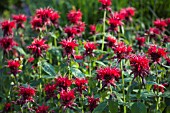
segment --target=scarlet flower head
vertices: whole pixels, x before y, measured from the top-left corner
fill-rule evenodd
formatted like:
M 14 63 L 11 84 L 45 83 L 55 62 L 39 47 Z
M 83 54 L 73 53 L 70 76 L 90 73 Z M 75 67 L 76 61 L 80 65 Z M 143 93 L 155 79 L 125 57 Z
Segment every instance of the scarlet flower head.
M 42 57 L 43 57 L 43 52 L 48 50 L 49 46 L 46 44 L 45 43 L 46 41 L 42 39 L 36 39 L 36 37 L 30 46 L 27 46 L 27 47 L 31 52 L 32 50 L 32 54 L 33 54 L 35 58 Z
M 74 38 L 75 37 L 77 33 L 77 29 L 73 26 L 66 26 L 64 29 L 64 31 L 67 35 L 69 37 Z
M 111 10 L 110 6 L 112 5 L 112 4 L 111 0 L 98 0 L 102 5 L 103 6 L 99 9 L 104 10 L 112 11 Z
M 125 17 L 123 18 L 127 21 L 132 21 L 132 18 L 135 14 L 135 8 L 131 7 L 126 7 L 128 8 L 124 8 L 120 10 L 120 14 Z
M 155 84 L 153 86 L 153 90 L 156 91 L 164 93 L 165 86 L 164 85 L 164 84 L 159 85 Z
M 96 45 L 97 46 L 94 42 L 85 42 L 84 45 L 85 50 L 86 48 L 85 55 L 85 56 L 89 55 L 92 56 L 90 55 L 94 56 L 93 51 L 93 50 L 97 49 Z
M 96 25 L 91 25 L 89 26 L 90 30 L 90 34 L 94 35 L 95 33 L 96 35 Z
M 168 19 L 165 19 L 167 25 L 169 26 L 170 24 L 170 18 L 166 18 Z
M 83 56 L 81 55 L 74 55 L 74 59 L 79 60 L 83 60 Z
M 132 79 L 134 79 L 138 76 L 142 78 L 143 83 L 145 83 L 144 78 L 146 76 L 149 74 L 150 67 L 149 66 L 149 60 L 146 56 L 142 55 L 138 55 L 132 54 L 134 55 L 131 55 L 129 59 L 130 61 L 131 70 L 132 70 L 131 74 L 134 74 L 134 78 Z
M 44 31 L 46 29 L 45 26 L 44 26 L 41 18 L 33 17 L 31 21 L 31 26 L 33 30 L 40 31 Z
M 56 25 L 58 24 L 58 20 L 60 17 L 59 13 L 57 11 L 53 11 L 51 15 L 50 14 L 50 19 L 53 24 Z
M 170 36 L 164 35 L 163 38 L 163 43 L 170 43 Z
M 158 19 L 154 21 L 154 26 L 161 30 L 162 32 L 165 28 L 166 27 L 167 27 L 166 21 L 162 19 Z
M 114 46 L 117 44 L 117 39 L 116 38 L 112 36 L 108 36 L 107 39 L 107 45 L 112 48 Z
M 139 47 L 140 47 L 144 46 L 146 39 L 145 37 L 136 37 L 137 43 Z
M 116 31 L 117 33 L 118 29 L 118 25 L 119 26 L 123 25 L 122 18 L 123 18 L 122 15 L 117 12 L 110 14 L 110 17 L 108 18 L 108 22 L 110 26 L 109 30 L 114 31 Z
M 38 106 L 37 110 L 36 108 L 36 113 L 48 113 L 49 106 L 41 105 L 43 106 Z
M 74 94 L 74 90 L 69 90 L 65 91 L 67 90 L 62 90 L 60 93 L 60 98 L 62 101 L 62 105 L 64 108 L 64 109 L 68 108 L 73 109 L 73 106 L 77 105 L 74 103 L 75 96 Z
M 67 13 L 67 17 L 70 22 L 75 24 L 76 23 L 80 21 L 81 21 L 82 17 L 82 13 L 79 9 L 78 11 L 74 10 L 70 10 L 68 14 Z
M 3 36 L 5 36 L 3 37 L 13 35 L 13 31 L 12 30 L 16 27 L 15 22 L 15 21 L 6 20 L 0 23 L 1 24 L 1 28 L 3 32 Z
M 119 62 L 121 59 L 124 59 L 128 57 L 128 56 L 133 50 L 131 46 L 127 46 L 122 42 L 117 43 L 115 46 L 112 47 L 112 48 L 115 54 L 117 55 L 116 58 L 118 58 Z
M 77 36 L 81 36 L 82 34 L 85 30 L 85 23 L 80 21 L 76 23 L 76 25 L 75 23 L 73 27 L 76 29 L 76 34 Z
M 34 57 L 30 57 L 28 60 L 29 63 L 31 63 L 35 60 Z
M 16 60 L 8 60 L 8 65 L 6 66 L 10 69 L 10 73 L 14 75 L 15 77 L 17 73 L 21 72 L 21 70 L 19 70 L 20 64 L 20 62 Z
M 88 106 L 91 112 L 97 107 L 100 101 L 99 98 L 94 98 L 94 95 L 90 96 L 92 97 L 89 96 L 87 97 L 88 101 Z
M 56 89 L 56 85 L 54 84 L 46 84 L 44 88 L 45 94 L 46 92 L 47 99 L 52 98 L 50 97 L 55 97 L 56 95 L 55 96 L 54 92 Z
M 70 87 L 72 83 L 72 81 L 67 78 L 69 77 L 65 77 L 59 76 L 59 77 L 55 79 L 56 83 L 56 86 L 59 87 L 59 91 L 63 90 L 67 90 L 69 86 Z
M 77 88 L 77 91 L 81 92 L 79 93 L 82 94 L 82 91 L 85 90 L 86 91 L 87 90 L 87 86 L 86 85 L 88 84 L 88 80 L 87 80 L 84 78 L 76 78 L 75 80 L 75 84 Z
M 27 16 L 23 14 L 18 14 L 20 15 L 13 15 L 12 17 L 15 22 L 16 20 L 17 28 L 17 29 L 20 28 L 24 29 L 25 27 L 23 23 L 26 22 L 27 18 Z
M 3 52 L 7 53 L 11 50 L 12 50 L 14 46 L 18 46 L 18 45 L 14 40 L 13 38 L 5 37 L 3 38 L 1 38 L 0 41 L 0 47 L 5 51 Z
M 164 60 L 166 60 L 166 65 L 170 66 L 170 58 L 168 57 Z
M 167 52 L 166 54 L 166 49 L 165 48 L 157 47 L 157 45 L 150 45 L 149 49 L 148 50 L 148 54 L 150 55 L 153 62 L 159 62 L 161 57 L 164 57 L 165 59 Z
M 111 85 L 115 87 L 116 86 L 115 81 L 116 80 L 118 80 L 120 78 L 121 74 L 121 73 L 120 69 L 113 67 L 115 68 L 108 67 L 104 67 L 106 68 L 101 68 L 97 70 L 97 78 L 98 80 L 102 80 L 103 87 L 102 88 L 102 89 L 107 86 L 110 86 Z
M 11 103 L 5 103 L 4 107 L 3 112 L 5 112 L 5 113 L 10 111 L 11 107 Z
M 35 89 L 30 87 L 31 86 L 25 87 L 21 86 L 19 90 L 19 94 L 17 94 L 23 98 L 20 99 L 24 102 L 22 103 L 33 102 L 34 102 L 33 96 L 35 96 Z
M 71 38 L 67 38 L 69 39 L 64 39 L 59 43 L 63 45 L 61 46 L 64 48 L 64 52 L 69 58 L 71 54 L 72 55 L 73 55 L 75 47 L 76 47 L 79 45 L 75 43 L 77 42 L 73 39 Z
M 150 28 L 147 32 L 147 34 L 151 37 L 149 38 L 153 38 L 156 39 L 159 34 L 160 36 L 161 32 L 158 28 Z

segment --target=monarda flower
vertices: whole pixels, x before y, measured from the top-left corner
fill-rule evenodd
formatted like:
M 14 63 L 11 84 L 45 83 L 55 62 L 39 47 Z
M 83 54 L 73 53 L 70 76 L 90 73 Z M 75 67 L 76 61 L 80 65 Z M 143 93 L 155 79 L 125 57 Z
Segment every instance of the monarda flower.
M 60 98 L 62 102 L 62 105 L 65 111 L 66 108 L 75 109 L 72 107 L 76 105 L 74 102 L 75 97 L 74 92 L 74 90 L 69 90 L 65 91 L 67 90 L 62 90 L 60 93 Z
M 38 31 L 44 31 L 46 29 L 45 26 L 44 26 L 41 18 L 33 17 L 31 21 L 31 26 L 33 30 Z
M 103 6 L 99 9 L 104 10 L 112 11 L 111 10 L 110 6 L 112 5 L 112 4 L 111 0 L 98 0 L 102 5 Z
M 17 30 L 19 28 L 24 29 L 25 27 L 23 23 L 26 22 L 27 18 L 27 16 L 23 14 L 18 14 L 20 15 L 13 15 L 12 17 L 14 21 L 16 21 L 17 26 Z
M 55 97 L 56 96 L 54 92 L 56 89 L 56 85 L 54 84 L 46 84 L 44 88 L 44 90 L 46 94 L 47 99 L 52 98 L 50 97 Z
M 157 91 L 163 93 L 164 93 L 165 87 L 165 86 L 169 85 L 165 83 L 166 84 L 159 84 L 161 85 L 154 84 L 153 86 L 153 90 L 157 92 Z
M 118 60 L 119 61 L 128 57 L 128 56 L 133 50 L 131 46 L 127 46 L 122 42 L 117 43 L 115 46 L 112 47 L 112 48 L 114 52 L 116 55 L 115 59 L 116 57 Z
M 49 106 L 41 105 L 43 106 L 38 106 L 37 110 L 36 108 L 36 113 L 48 113 Z
M 93 51 L 93 50 L 97 49 L 96 45 L 97 46 L 94 42 L 85 42 L 84 45 L 85 50 L 86 48 L 84 55 L 86 56 L 91 55 L 89 56 L 94 56 Z
M 42 57 L 43 57 L 43 52 L 48 50 L 49 46 L 46 44 L 45 43 L 46 41 L 42 39 L 36 39 L 36 37 L 30 46 L 27 46 L 27 48 L 31 51 L 35 58 Z
M 167 52 L 166 54 L 166 49 L 165 48 L 157 47 L 157 45 L 150 45 L 149 50 L 148 48 L 148 53 L 150 56 L 152 60 L 152 62 L 159 62 L 161 57 L 164 57 L 165 59 Z
M 170 43 L 170 36 L 164 35 L 163 38 L 163 42 L 164 44 L 169 43 Z
M 71 38 L 67 38 L 69 39 L 64 39 L 59 43 L 63 45 L 62 46 L 64 49 L 64 54 L 66 54 L 69 59 L 70 55 L 73 55 L 75 47 L 76 47 L 79 45 L 75 43 L 77 42 L 73 39 Z
M 170 58 L 168 57 L 164 60 L 166 60 L 166 65 L 169 66 L 170 66 Z
M 87 97 L 88 101 L 88 106 L 91 112 L 97 107 L 100 101 L 99 98 L 94 98 L 94 95 L 90 96 L 92 97 L 89 96 Z
M 162 19 L 158 19 L 154 21 L 154 26 L 158 28 L 159 30 L 164 31 L 165 29 L 165 27 L 167 27 L 166 21 Z
M 102 89 L 107 86 L 109 87 L 111 85 L 115 87 L 116 86 L 115 81 L 116 80 L 118 80 L 120 78 L 121 74 L 121 73 L 120 69 L 113 67 L 115 68 L 108 67 L 104 67 L 106 68 L 101 68 L 97 70 L 97 78 L 98 80 L 102 80 Z
M 64 28 L 64 32 L 67 34 L 67 38 L 68 37 L 71 38 L 69 37 L 74 38 L 75 37 L 77 33 L 77 29 L 73 26 L 67 26 Z
M 85 30 L 85 23 L 80 21 L 75 24 L 74 25 L 73 27 L 77 30 L 75 31 L 77 31 L 76 36 L 82 36 L 82 34 Z
M 19 71 L 20 63 L 20 62 L 16 60 L 8 60 L 8 62 L 6 63 L 8 63 L 7 67 L 10 69 L 10 73 L 14 75 L 16 78 L 16 74 L 22 71 L 20 69 Z
M 70 22 L 75 24 L 76 23 L 80 21 L 81 21 L 82 18 L 82 14 L 80 10 L 76 11 L 77 10 L 73 10 L 69 11 L 69 13 L 67 15 L 67 17 Z
M 10 111 L 11 109 L 11 103 L 5 103 L 4 107 L 2 112 L 6 113 Z
M 48 7 L 49 8 L 43 8 L 45 9 L 41 8 L 36 10 L 36 12 L 35 16 L 41 19 L 43 24 L 43 25 L 47 26 L 45 25 L 50 25 L 51 23 L 50 18 L 53 13 L 53 9 L 52 9 Z
M 13 31 L 12 30 L 16 27 L 15 22 L 15 21 L 6 20 L 0 23 L 1 24 L 1 28 L 3 32 L 3 36 L 5 36 L 3 37 L 13 35 Z
M 109 15 L 111 16 L 108 18 L 108 22 L 110 26 L 109 29 L 109 31 L 113 31 L 117 32 L 118 30 L 118 26 L 119 26 L 123 25 L 122 20 L 122 15 L 120 15 L 120 14 L 116 12 Z
M 14 46 L 18 46 L 18 45 L 14 40 L 13 38 L 5 37 L 3 38 L 1 38 L 0 41 L 0 46 L 4 51 L 4 53 L 7 53 L 12 50 Z
M 166 23 L 169 27 L 170 23 L 170 18 L 168 18 L 166 19 L 165 20 Z
M 139 47 L 140 48 L 145 45 L 146 38 L 144 37 L 137 37 L 136 36 L 137 44 Z
M 24 104 L 28 102 L 34 102 L 33 96 L 35 96 L 35 89 L 30 87 L 31 86 L 25 87 L 21 86 L 19 89 L 19 94 L 17 95 L 21 96 L 21 98 L 18 102 L 20 103 L 18 104 L 22 104 L 20 105 Z
M 86 91 L 87 89 L 88 80 L 87 80 L 83 78 L 76 78 L 75 81 L 76 89 L 81 95 L 82 93 L 82 91 Z
M 144 85 L 145 81 L 144 77 L 146 77 L 149 73 L 150 68 L 149 65 L 149 60 L 146 56 L 142 55 L 138 55 L 132 54 L 134 55 L 131 55 L 129 59 L 130 61 L 131 70 L 132 70 L 131 74 L 134 74 L 134 76 L 133 80 L 138 76 L 142 78 L 142 81 Z
M 55 79 L 56 83 L 56 86 L 59 87 L 59 91 L 63 90 L 67 90 L 69 86 L 70 87 L 72 83 L 72 81 L 67 78 L 69 77 L 65 77 L 59 76 L 59 77 Z
M 84 57 L 81 55 L 74 55 L 74 59 L 77 60 L 83 60 Z
M 117 43 L 117 39 L 116 38 L 112 36 L 108 36 L 107 39 L 107 45 L 111 48 L 113 48 Z
M 126 7 L 128 8 L 124 8 L 120 10 L 120 15 L 122 15 L 126 21 L 130 21 L 131 23 L 132 19 L 132 18 L 135 14 L 135 8 L 131 7 Z
M 56 11 L 52 12 L 52 14 L 50 15 L 50 19 L 52 23 L 56 26 L 58 24 L 58 20 L 60 17 L 59 13 Z
M 96 25 L 91 25 L 89 26 L 90 30 L 90 34 L 94 35 L 95 33 L 96 35 Z

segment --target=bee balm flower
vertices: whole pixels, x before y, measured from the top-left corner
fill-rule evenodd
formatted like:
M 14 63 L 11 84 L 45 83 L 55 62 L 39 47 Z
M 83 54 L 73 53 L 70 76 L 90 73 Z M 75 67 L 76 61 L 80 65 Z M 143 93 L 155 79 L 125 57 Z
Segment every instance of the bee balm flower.
M 13 31 L 12 31 L 16 26 L 14 21 L 6 20 L 0 23 L 1 25 L 2 30 L 3 32 L 3 36 L 8 36 L 13 35 Z

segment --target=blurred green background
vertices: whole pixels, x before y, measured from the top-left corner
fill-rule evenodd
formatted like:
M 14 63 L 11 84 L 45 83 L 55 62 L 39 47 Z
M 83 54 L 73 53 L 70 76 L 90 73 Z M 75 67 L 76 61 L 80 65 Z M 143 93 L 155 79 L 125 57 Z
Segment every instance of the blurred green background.
M 13 14 L 23 13 L 29 16 L 30 14 L 30 16 L 34 14 L 36 9 L 41 7 L 45 7 L 49 6 L 59 11 L 62 19 L 60 22 L 61 25 L 65 25 L 67 22 L 66 15 L 70 9 L 74 8 L 79 9 L 83 12 L 83 21 L 84 21 L 88 24 L 92 24 L 97 22 L 102 16 L 101 12 L 97 9 L 100 7 L 100 3 L 99 5 L 98 0 L 0 0 L 0 14 L 1 18 L 10 18 L 10 15 Z M 140 19 L 140 21 L 147 22 L 149 21 L 147 20 L 154 20 L 157 18 L 165 18 L 170 17 L 170 0 L 112 0 L 112 9 L 116 11 L 117 10 L 122 9 L 120 8 L 131 6 L 136 8 L 136 17 Z

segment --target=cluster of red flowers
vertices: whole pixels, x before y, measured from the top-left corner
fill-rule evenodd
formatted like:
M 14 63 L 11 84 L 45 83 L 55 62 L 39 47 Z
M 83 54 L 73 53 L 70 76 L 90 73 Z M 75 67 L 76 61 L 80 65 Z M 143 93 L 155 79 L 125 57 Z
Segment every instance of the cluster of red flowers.
M 97 70 L 97 79 L 102 81 L 103 86 L 102 89 L 107 86 L 110 86 L 111 85 L 115 87 L 116 86 L 115 81 L 116 80 L 118 80 L 121 75 L 121 70 L 117 68 L 113 67 L 115 68 L 108 67 L 104 67 L 106 68 L 101 68 Z
M 36 108 L 36 113 L 48 113 L 49 106 L 41 105 L 43 106 L 38 106 L 37 110 Z
M 99 98 L 94 98 L 94 95 L 90 96 L 92 97 L 88 96 L 87 99 L 88 97 L 88 105 L 90 109 L 91 113 L 94 109 L 95 108 L 98 106 L 99 102 Z
M 23 23 L 26 22 L 27 18 L 24 14 L 20 14 L 18 15 L 14 15 L 12 16 L 13 20 L 15 20 L 17 25 L 17 29 L 20 28 L 24 29 L 25 27 Z
M 163 93 L 164 93 L 166 85 L 167 86 L 169 85 L 166 83 L 164 83 L 159 85 L 155 84 L 153 86 L 153 90 L 156 91 Z
M 10 69 L 10 73 L 14 75 L 16 78 L 16 74 L 22 71 L 20 69 L 19 71 L 20 62 L 16 60 L 8 60 L 8 65 L 6 66 Z
M 97 49 L 96 45 L 97 46 L 94 42 L 85 42 L 84 45 L 85 51 L 84 55 L 86 56 L 91 55 L 89 56 L 94 56 L 93 51 L 93 50 Z
M 32 29 L 40 31 L 42 31 L 46 29 L 46 26 L 48 26 L 52 25 L 57 26 L 58 22 L 58 20 L 60 17 L 58 13 L 58 12 L 53 9 L 48 7 L 49 8 L 43 8 L 45 9 L 41 8 L 36 10 L 36 13 L 33 17 L 31 21 L 32 27 Z
M 3 31 L 3 36 L 6 37 L 4 36 L 8 36 L 12 35 L 13 37 L 13 30 L 16 26 L 15 21 L 6 20 L 2 22 L 1 23 L 1 27 Z
M 104 10 L 112 11 L 111 10 L 110 6 L 112 5 L 112 4 L 111 0 L 98 0 L 102 5 L 103 6 L 99 9 Z
M 140 49 L 141 49 L 141 47 L 145 45 L 146 38 L 144 37 L 136 37 L 137 43 Z

